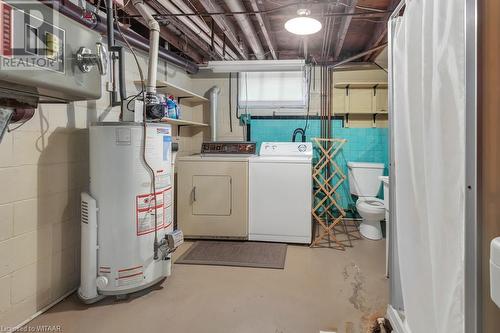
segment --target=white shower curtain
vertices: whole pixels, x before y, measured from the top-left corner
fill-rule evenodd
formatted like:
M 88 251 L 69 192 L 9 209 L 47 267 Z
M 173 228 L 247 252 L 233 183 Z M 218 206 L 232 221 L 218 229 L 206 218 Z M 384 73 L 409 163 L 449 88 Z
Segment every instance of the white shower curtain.
M 464 234 L 465 174 L 465 64 L 464 0 L 410 0 L 395 29 L 393 42 L 394 104 L 395 195 L 396 205 L 397 241 L 406 321 L 412 333 L 464 333 Z

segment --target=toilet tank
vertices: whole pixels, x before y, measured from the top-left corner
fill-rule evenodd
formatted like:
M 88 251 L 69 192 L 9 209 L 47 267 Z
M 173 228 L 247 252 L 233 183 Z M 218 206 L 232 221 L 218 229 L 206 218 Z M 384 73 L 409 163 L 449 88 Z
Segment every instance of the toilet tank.
M 379 177 L 383 175 L 384 168 L 384 164 L 380 163 L 349 162 L 348 163 L 348 177 L 350 189 L 350 193 L 360 197 L 374 197 L 378 194 L 381 182 Z

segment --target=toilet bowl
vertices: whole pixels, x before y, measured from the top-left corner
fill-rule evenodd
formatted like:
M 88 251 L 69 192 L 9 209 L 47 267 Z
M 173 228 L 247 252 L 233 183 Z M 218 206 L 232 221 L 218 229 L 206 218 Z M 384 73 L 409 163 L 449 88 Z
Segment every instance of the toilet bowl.
M 378 240 L 382 239 L 382 234 L 380 222 L 385 216 L 385 206 L 383 200 L 376 198 L 380 188 L 381 182 L 379 178 L 383 174 L 384 164 L 380 163 L 352 162 L 348 162 L 348 174 L 350 193 L 358 197 L 356 204 L 357 211 L 363 220 L 360 224 L 360 232 L 363 237 L 374 240 Z
M 372 197 L 361 197 L 356 202 L 356 207 L 359 214 L 363 220 L 359 227 L 361 235 L 366 238 L 373 240 L 378 240 L 382 239 L 382 233 L 380 221 L 384 219 L 385 215 L 385 208 L 384 201 L 380 199 Z

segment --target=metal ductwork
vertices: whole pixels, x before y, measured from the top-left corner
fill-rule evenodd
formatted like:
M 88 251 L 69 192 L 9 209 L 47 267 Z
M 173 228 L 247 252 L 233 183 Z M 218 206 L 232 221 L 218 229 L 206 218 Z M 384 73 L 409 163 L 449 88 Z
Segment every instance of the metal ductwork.
M 210 89 L 209 93 L 210 103 L 210 121 L 211 137 L 211 141 L 213 142 L 217 141 L 217 118 L 218 102 L 218 98 L 220 93 L 220 89 L 216 86 L 215 86 Z
M 234 16 L 240 27 L 248 42 L 250 47 L 258 60 L 265 60 L 265 53 L 252 23 L 250 19 L 247 15 L 243 14 L 235 14 Z M 240 0 L 224 0 L 229 9 L 233 12 L 245 12 L 247 11 L 243 4 Z
M 83 9 L 69 1 L 62 0 L 49 6 L 57 9 L 62 14 L 85 26 L 102 34 L 107 34 L 106 18 L 100 15 L 96 15 L 96 20 L 93 22 L 83 18 L 82 11 Z M 162 47 L 159 47 L 158 52 L 158 57 L 163 60 L 184 69 L 188 74 L 196 74 L 199 70 L 198 65 Z M 136 48 L 144 52 L 149 53 L 149 43 L 148 39 L 131 30 L 124 30 L 123 33 L 125 37 L 132 47 Z M 115 40 L 124 42 L 122 37 L 116 29 L 114 35 Z

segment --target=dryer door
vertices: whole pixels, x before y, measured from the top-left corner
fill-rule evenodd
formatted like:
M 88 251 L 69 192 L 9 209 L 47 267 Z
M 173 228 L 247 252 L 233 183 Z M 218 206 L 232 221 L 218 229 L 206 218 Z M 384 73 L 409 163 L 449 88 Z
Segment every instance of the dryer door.
M 194 215 L 208 215 L 229 216 L 231 213 L 232 181 L 230 176 L 224 175 L 195 175 L 193 178 L 192 201 L 192 209 Z

